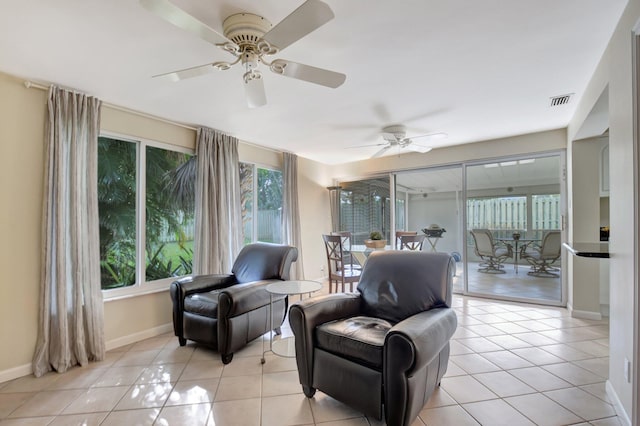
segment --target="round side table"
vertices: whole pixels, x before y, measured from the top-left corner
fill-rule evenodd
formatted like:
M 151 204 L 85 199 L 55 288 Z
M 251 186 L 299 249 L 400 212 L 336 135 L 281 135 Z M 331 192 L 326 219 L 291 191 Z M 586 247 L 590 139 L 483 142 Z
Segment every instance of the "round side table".
M 318 291 L 322 288 L 322 284 L 316 281 L 302 280 L 293 280 L 289 281 L 283 281 L 277 282 L 267 285 L 266 289 L 270 294 L 270 330 L 273 331 L 273 318 L 271 312 L 273 301 L 273 295 L 300 295 L 308 293 L 312 293 Z M 268 351 L 263 351 L 263 355 L 260 363 L 265 364 L 265 353 L 269 351 L 279 356 L 287 357 L 291 357 L 295 356 L 295 342 L 293 336 L 287 337 L 274 341 L 272 333 L 270 336 L 270 345 Z

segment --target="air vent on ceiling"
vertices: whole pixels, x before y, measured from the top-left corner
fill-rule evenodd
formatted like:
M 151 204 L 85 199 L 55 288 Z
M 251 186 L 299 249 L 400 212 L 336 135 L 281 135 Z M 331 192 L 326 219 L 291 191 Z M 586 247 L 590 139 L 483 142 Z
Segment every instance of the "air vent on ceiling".
M 551 101 L 550 106 L 552 107 L 556 106 L 560 106 L 568 104 L 570 102 L 571 96 L 574 94 L 567 94 L 565 95 L 551 97 Z

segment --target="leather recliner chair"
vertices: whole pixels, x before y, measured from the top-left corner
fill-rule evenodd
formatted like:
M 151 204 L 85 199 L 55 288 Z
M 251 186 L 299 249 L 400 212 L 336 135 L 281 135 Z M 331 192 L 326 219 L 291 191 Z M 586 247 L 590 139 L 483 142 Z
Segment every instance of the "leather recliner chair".
M 449 355 L 449 342 L 457 326 L 457 318 L 451 306 L 452 296 L 453 259 L 447 254 L 410 251 L 380 251 L 371 254 L 366 262 L 356 293 L 327 295 L 307 299 L 292 305 L 289 312 L 289 321 L 295 336 L 296 358 L 300 382 L 306 396 L 312 398 L 317 389 L 379 421 L 384 414 L 387 426 L 411 425 L 446 372 Z
M 297 260 L 298 252 L 295 247 L 265 243 L 256 243 L 245 246 L 240 252 L 233 265 L 231 274 L 221 274 L 189 276 L 173 282 L 170 287 L 170 293 L 173 303 L 173 318 L 174 332 L 183 347 L 188 339 L 210 346 L 220 352 L 223 363 L 228 364 L 233 359 L 233 353 L 251 341 L 270 330 L 270 324 L 277 325 L 275 332 L 280 333 L 280 326 L 283 322 L 288 304 L 287 296 L 273 295 L 273 304 L 270 309 L 271 294 L 266 291 L 267 285 L 278 280 L 289 280 L 291 263 Z M 269 317 L 270 312 L 273 323 Z

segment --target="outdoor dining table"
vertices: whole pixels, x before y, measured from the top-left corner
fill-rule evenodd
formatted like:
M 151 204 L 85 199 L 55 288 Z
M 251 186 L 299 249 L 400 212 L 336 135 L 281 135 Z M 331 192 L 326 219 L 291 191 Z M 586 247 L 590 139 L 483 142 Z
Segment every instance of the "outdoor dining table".
M 525 250 L 532 242 L 540 241 L 539 239 L 525 238 L 520 238 L 506 237 L 504 238 L 498 237 L 494 240 L 500 241 L 514 248 L 514 265 L 515 273 L 518 274 L 518 257 L 521 251 Z M 520 244 L 520 249 L 518 248 Z

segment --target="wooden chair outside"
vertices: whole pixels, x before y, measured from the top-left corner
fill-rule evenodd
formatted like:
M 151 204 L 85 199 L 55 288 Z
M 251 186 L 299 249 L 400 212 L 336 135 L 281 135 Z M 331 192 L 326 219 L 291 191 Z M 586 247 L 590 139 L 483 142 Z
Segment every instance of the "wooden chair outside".
M 425 235 L 402 235 L 400 238 L 400 243 L 399 250 L 406 250 L 421 251 L 422 249 L 425 238 Z
M 417 235 L 417 231 L 400 231 L 396 230 L 396 249 L 400 249 L 401 245 L 400 237 L 404 236 L 413 236 Z
M 329 283 L 329 293 L 333 292 L 332 289 L 335 281 L 335 292 L 338 292 L 338 284 L 341 284 L 342 293 L 345 291 L 345 284 L 350 284 L 350 292 L 354 289 L 353 283 L 360 281 L 361 269 L 353 267 L 348 258 L 345 258 L 345 253 L 342 236 L 338 235 L 323 235 L 323 239 L 325 244 L 328 265 Z

